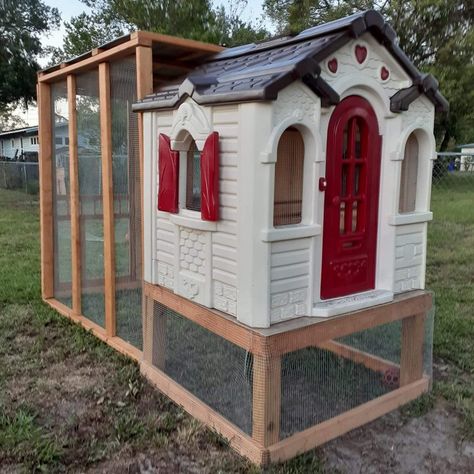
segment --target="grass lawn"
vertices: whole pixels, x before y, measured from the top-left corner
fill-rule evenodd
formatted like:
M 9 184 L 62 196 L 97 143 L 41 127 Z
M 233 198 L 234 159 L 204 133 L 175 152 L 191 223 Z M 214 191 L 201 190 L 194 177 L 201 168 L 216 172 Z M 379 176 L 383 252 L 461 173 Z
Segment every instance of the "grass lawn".
M 194 420 L 148 384 L 140 375 L 137 365 L 50 309 L 40 301 L 39 234 L 38 202 L 29 194 L 0 190 L 0 472 L 139 472 L 146 469 L 150 460 L 164 472 L 261 472 L 257 468 L 235 454 L 221 438 Z M 474 184 L 454 177 L 448 186 L 438 185 L 433 194 L 434 222 L 430 225 L 427 286 L 436 293 L 436 312 L 434 341 L 435 361 L 435 377 L 434 392 L 404 409 L 408 416 L 423 414 L 442 399 L 462 415 L 464 420 L 462 436 L 474 439 L 474 290 Z M 325 472 L 321 452 L 317 450 L 284 464 L 272 467 L 269 472 Z

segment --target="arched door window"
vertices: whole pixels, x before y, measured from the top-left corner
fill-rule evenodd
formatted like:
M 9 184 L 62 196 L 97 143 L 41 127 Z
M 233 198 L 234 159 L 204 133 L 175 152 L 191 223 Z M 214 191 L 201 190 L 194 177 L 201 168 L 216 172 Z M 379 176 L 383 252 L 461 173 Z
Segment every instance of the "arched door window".
M 284 131 L 278 143 L 277 156 L 277 160 L 275 166 L 274 199 L 274 215 L 273 222 L 275 227 L 300 223 L 302 219 L 303 179 L 304 157 L 304 142 L 300 132 L 296 128 L 290 127 Z
M 402 163 L 400 187 L 399 209 L 399 213 L 415 212 L 416 208 L 416 195 L 418 171 L 418 159 L 419 149 L 418 140 L 413 132 L 408 139 L 405 148 L 404 158 Z

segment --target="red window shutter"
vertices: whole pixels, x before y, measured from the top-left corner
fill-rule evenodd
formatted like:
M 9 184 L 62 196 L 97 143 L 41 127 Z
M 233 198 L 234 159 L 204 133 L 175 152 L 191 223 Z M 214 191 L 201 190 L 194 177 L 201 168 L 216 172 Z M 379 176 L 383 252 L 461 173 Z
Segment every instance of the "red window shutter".
M 178 200 L 179 160 L 179 152 L 171 150 L 170 138 L 167 135 L 160 133 L 159 138 L 159 147 L 158 172 L 159 176 L 158 201 L 158 209 L 164 211 L 174 213 L 178 213 Z
M 201 219 L 209 221 L 217 221 L 219 217 L 219 135 L 216 131 L 208 136 L 205 142 L 201 156 Z

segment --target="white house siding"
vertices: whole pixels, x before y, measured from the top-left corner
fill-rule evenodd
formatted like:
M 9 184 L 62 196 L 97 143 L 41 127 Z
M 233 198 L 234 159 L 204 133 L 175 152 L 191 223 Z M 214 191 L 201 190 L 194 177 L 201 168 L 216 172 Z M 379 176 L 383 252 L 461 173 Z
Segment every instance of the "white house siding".
M 217 231 L 212 233 L 212 267 L 213 289 L 213 300 L 215 308 L 235 316 L 237 312 L 237 212 L 238 200 L 237 196 L 238 134 L 238 106 L 222 106 L 213 108 L 213 129 L 219 133 L 220 155 L 219 189 L 220 207 L 220 216 L 217 226 Z
M 157 160 L 158 152 L 156 145 L 159 133 L 163 133 L 169 135 L 173 121 L 173 111 L 168 112 L 162 112 L 155 114 L 155 120 L 151 124 L 152 128 L 150 138 L 153 142 L 151 157 L 152 171 L 153 179 L 151 192 L 144 198 L 152 201 L 151 206 L 152 212 L 155 217 L 154 241 L 156 242 L 154 254 L 155 269 L 153 282 L 173 290 L 175 286 L 175 243 L 179 239 L 178 230 L 174 224 L 170 222 L 168 213 L 157 211 L 157 191 L 158 187 L 157 174 Z
M 424 287 L 424 271 L 426 248 L 426 223 L 398 226 L 396 229 L 395 271 L 394 280 L 394 291 L 398 293 L 415 289 L 419 289 Z
M 155 218 L 155 241 L 153 282 L 168 288 L 188 298 L 235 316 L 237 311 L 237 164 L 238 106 L 223 106 L 212 109 L 213 130 L 219 133 L 220 168 L 219 173 L 219 197 L 220 201 L 219 218 L 215 231 L 201 230 L 174 223 L 169 213 L 156 211 L 158 182 L 156 158 L 158 151 L 153 145 L 153 175 L 151 195 L 153 200 L 153 214 Z M 176 112 L 155 112 L 152 136 L 153 143 L 156 143 L 159 132 L 170 136 Z M 210 302 L 206 298 L 209 278 L 213 281 L 210 286 Z
M 308 306 L 308 301 L 310 289 L 310 259 L 312 240 L 311 238 L 305 238 L 271 243 L 271 280 L 270 284 L 271 306 L 271 324 L 297 316 L 310 314 L 310 309 Z

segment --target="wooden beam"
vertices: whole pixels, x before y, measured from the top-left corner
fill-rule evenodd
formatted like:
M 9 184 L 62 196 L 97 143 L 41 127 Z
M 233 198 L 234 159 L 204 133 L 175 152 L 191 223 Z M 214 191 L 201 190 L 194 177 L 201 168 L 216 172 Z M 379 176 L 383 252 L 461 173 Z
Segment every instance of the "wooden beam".
M 315 345 L 328 340 L 340 338 L 367 329 L 406 318 L 416 314 L 426 313 L 432 307 L 432 296 L 429 292 L 420 291 L 400 295 L 392 302 L 330 318 L 292 330 L 272 335 L 266 340 L 268 353 L 274 355 L 283 354 Z
M 136 60 L 137 82 L 137 100 L 143 99 L 147 95 L 153 92 L 153 53 L 151 47 L 140 46 L 136 46 Z
M 176 295 L 169 290 L 159 286 L 144 282 L 144 291 L 145 295 L 160 303 L 204 328 L 255 355 L 266 355 L 265 346 L 265 338 L 257 333 L 257 331 L 242 324 L 218 311 L 210 309 L 195 303 L 183 297 Z
M 216 53 L 225 49 L 224 47 L 217 45 L 194 40 L 181 38 L 163 34 L 144 31 L 138 31 L 131 34 L 131 37 L 137 38 L 138 44 L 144 44 L 143 41 L 150 41 L 152 44 L 157 42 L 157 46 L 161 45 L 178 47 L 191 52 L 195 51 L 205 53 Z
M 49 84 L 39 83 L 38 88 L 39 137 L 39 167 L 40 195 L 41 269 L 41 286 L 43 298 L 52 298 L 54 295 L 54 239 L 53 206 L 53 193 L 54 189 L 53 176 L 52 128 L 53 122 L 51 88 Z
M 269 460 L 272 462 L 281 462 L 312 449 L 348 432 L 353 429 L 363 425 L 387 413 L 416 398 L 429 389 L 429 379 L 425 377 L 424 378 L 370 401 L 304 431 L 300 432 L 269 447 Z
M 260 465 L 264 462 L 266 450 L 246 434 L 196 397 L 178 384 L 165 374 L 144 361 L 140 363 L 141 373 L 154 385 L 161 391 L 195 418 L 204 423 L 209 427 L 228 439 L 231 446 L 239 453 L 245 456 L 255 463 Z
M 424 331 L 425 313 L 420 313 L 403 320 L 402 325 L 401 355 L 400 364 L 400 386 L 405 386 L 419 379 L 423 376 L 423 353 Z
M 140 361 L 142 358 L 142 352 L 138 349 L 127 342 L 118 337 L 108 337 L 105 331 L 102 327 L 83 316 L 78 316 L 73 314 L 73 311 L 62 303 L 53 298 L 48 299 L 44 299 L 44 302 L 62 315 L 91 332 L 96 337 L 109 345 L 122 354 L 127 356 L 136 361 Z
M 279 441 L 280 429 L 281 407 L 281 357 L 272 358 L 264 356 L 253 356 L 253 386 L 252 409 L 252 438 L 261 445 L 267 447 Z
M 352 361 L 356 363 L 364 365 L 368 369 L 383 373 L 390 369 L 399 369 L 400 366 L 392 362 L 369 353 L 360 350 L 345 344 L 333 340 L 329 340 L 318 344 L 317 347 L 321 349 L 327 350 L 339 356 Z
M 76 94 L 76 79 L 74 75 L 67 75 L 67 82 L 68 113 L 69 159 L 69 171 L 70 177 L 69 181 L 70 203 L 71 255 L 72 302 L 73 315 L 81 315 L 81 242 L 80 213 L 79 179 L 78 162 L 77 131 Z
M 144 140 L 143 113 L 139 113 L 137 118 L 138 134 L 138 143 L 139 177 L 135 181 L 133 188 L 135 192 L 132 202 L 137 206 L 139 203 L 140 220 L 140 235 L 136 246 L 138 248 L 135 255 L 139 255 L 140 261 L 140 272 L 135 276 L 143 282 L 144 245 L 142 241 L 144 234 L 144 209 L 143 192 L 144 160 Z M 136 51 L 136 77 L 137 99 L 142 99 L 147 95 L 153 93 L 153 52 L 151 47 L 137 46 Z M 142 316 L 147 311 L 145 299 L 145 294 L 143 291 L 142 298 Z M 143 330 L 143 339 L 149 337 L 145 332 L 145 324 Z M 150 322 L 153 326 L 153 317 Z
M 67 75 L 72 73 L 76 74 L 86 70 L 96 68 L 100 62 L 115 60 L 127 56 L 133 55 L 135 48 L 139 43 L 137 38 L 133 38 L 128 41 L 107 50 L 97 52 L 97 54 L 71 64 L 67 64 L 62 68 L 49 73 L 46 72 L 38 77 L 38 82 L 53 82 L 65 77 Z
M 111 106 L 110 97 L 110 70 L 109 63 L 105 62 L 99 64 L 99 98 L 101 145 L 102 179 L 103 199 L 104 248 L 104 276 L 105 298 L 105 328 L 108 337 L 114 337 L 116 333 L 115 283 L 115 242 L 113 181 L 112 144 Z

